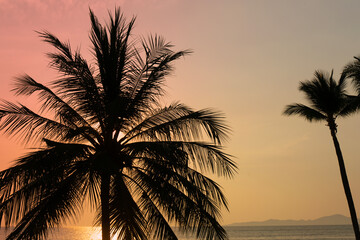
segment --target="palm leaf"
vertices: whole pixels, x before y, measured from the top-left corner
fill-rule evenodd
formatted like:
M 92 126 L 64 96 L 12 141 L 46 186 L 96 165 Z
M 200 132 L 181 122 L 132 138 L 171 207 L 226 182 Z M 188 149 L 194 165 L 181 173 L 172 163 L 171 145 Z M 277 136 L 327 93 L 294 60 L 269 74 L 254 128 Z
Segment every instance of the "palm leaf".
M 176 240 L 178 239 L 176 235 L 164 216 L 154 203 L 150 199 L 144 191 L 139 200 L 139 204 L 140 206 L 143 210 L 145 216 L 148 220 L 148 227 L 149 231 L 153 234 L 153 239 L 161 239 Z
M 223 115 L 208 109 L 198 111 L 194 111 L 186 106 L 179 104 L 174 104 L 150 113 L 150 116 L 144 119 L 141 123 L 136 126 L 133 126 L 129 132 L 125 135 L 124 140 L 129 141 L 135 138 L 152 138 L 156 140 L 163 139 L 170 140 L 178 140 L 176 139 L 186 140 L 199 139 L 204 132 L 213 142 L 221 144 L 222 141 L 226 140 L 227 134 L 229 132 L 229 128 L 222 123 Z
M 230 158 L 230 156 L 222 152 L 219 146 L 198 142 L 188 142 L 174 141 L 170 142 L 166 141 L 159 141 L 155 142 L 139 142 L 127 144 L 126 149 L 134 156 L 144 154 L 152 156 L 159 156 L 165 159 L 169 159 L 174 162 L 186 163 L 190 162 L 195 167 L 199 167 L 201 170 L 216 173 L 220 176 L 232 177 L 236 169 L 236 165 Z
M 55 118 L 64 123 L 72 128 L 81 129 L 87 131 L 79 131 L 83 136 L 93 143 L 95 143 L 91 137 L 96 137 L 99 141 L 100 137 L 96 130 L 92 128 L 90 124 L 76 111 L 68 104 L 59 97 L 52 91 L 47 87 L 35 81 L 34 79 L 27 75 L 17 78 L 13 91 L 15 91 L 16 95 L 31 95 L 36 92 L 39 92 L 39 98 L 43 103 L 42 107 L 44 111 L 47 108 L 55 113 Z
M 360 62 L 359 57 L 354 57 L 355 59 L 354 61 L 348 64 L 344 67 L 343 73 L 347 75 L 348 77 L 352 79 L 352 81 L 355 86 L 356 90 L 359 95 L 360 91 Z
M 69 126 L 42 116 L 37 114 L 25 106 L 20 104 L 18 105 L 5 101 L 4 100 L 0 108 L 0 118 L 1 122 L 0 129 L 13 136 L 19 136 L 26 143 L 30 141 L 35 141 L 44 138 L 66 139 L 68 135 L 73 129 Z M 83 139 L 80 135 L 77 139 Z
M 358 96 L 353 96 L 348 95 L 347 94 L 343 101 L 344 102 L 344 106 L 338 114 L 338 115 L 343 117 L 348 116 L 355 113 L 359 110 L 360 106 L 360 97 Z
M 319 121 L 326 120 L 327 118 L 325 115 L 318 111 L 314 109 L 309 107 L 302 104 L 292 104 L 286 106 L 284 112 L 285 115 L 298 115 L 305 118 L 307 120 L 311 122 L 312 121 Z
M 146 221 L 143 216 L 137 204 L 134 199 L 120 174 L 114 178 L 113 185 L 113 192 L 111 193 L 110 208 L 111 215 L 110 217 L 112 224 L 113 231 L 119 234 L 117 239 L 127 239 L 142 240 L 146 240 L 148 235 L 146 231 Z
M 59 183 L 48 193 L 41 197 L 41 199 L 34 203 L 32 208 L 25 214 L 12 232 L 7 236 L 7 240 L 18 239 L 43 239 L 46 235 L 48 229 L 58 225 L 66 218 L 76 215 L 81 209 L 83 196 L 82 189 L 82 183 L 83 181 L 77 174 L 73 173 Z
M 39 33 L 43 40 L 47 42 L 60 51 L 59 53 L 49 53 L 48 55 L 51 60 L 51 66 L 63 74 L 63 77 L 53 82 L 55 88 L 58 89 L 60 97 L 62 97 L 70 103 L 74 103 L 75 109 L 84 115 L 91 123 L 96 122 L 103 122 L 102 118 L 104 111 L 102 105 L 103 100 L 99 90 L 99 86 L 94 78 L 91 70 L 86 61 L 81 56 L 79 52 L 72 53 L 69 45 L 62 43 L 60 40 L 50 33 L 45 31 Z
M 151 189 L 148 193 L 149 198 L 155 203 L 157 203 L 158 207 L 171 219 L 175 220 L 183 230 L 192 231 L 196 232 L 197 237 L 204 239 L 227 239 L 225 231 L 218 223 L 215 217 L 206 211 L 203 205 L 203 201 L 192 199 L 183 192 L 179 190 L 179 187 L 175 187 L 167 181 L 165 181 L 158 175 L 148 175 L 141 171 L 137 171 L 138 178 L 137 182 L 141 184 L 143 189 Z M 177 207 L 182 205 L 182 208 Z

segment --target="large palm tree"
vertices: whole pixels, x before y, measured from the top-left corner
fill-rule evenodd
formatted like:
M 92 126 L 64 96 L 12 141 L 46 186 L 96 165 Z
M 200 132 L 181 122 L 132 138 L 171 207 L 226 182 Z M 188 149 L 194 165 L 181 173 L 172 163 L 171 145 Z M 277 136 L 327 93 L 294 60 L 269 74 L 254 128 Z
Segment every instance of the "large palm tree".
M 14 90 L 17 95 L 28 95 L 37 94 L 42 105 L 38 113 L 23 105 L 4 101 L 0 109 L 0 129 L 12 136 L 17 136 L 29 143 L 41 143 L 34 151 L 18 159 L 12 167 L 0 172 L 0 218 L 7 226 L 17 224 L 6 239 L 43 239 L 49 229 L 80 213 L 84 201 L 88 200 L 97 212 L 97 222 L 102 226 L 102 240 L 108 240 L 115 235 L 124 240 L 147 239 L 178 239 L 170 225 L 175 223 L 181 230 L 193 232 L 200 239 L 227 239 L 226 233 L 219 223 L 220 207 L 228 205 L 219 185 L 203 174 L 208 172 L 231 178 L 236 170 L 235 164 L 221 148 L 222 141 L 227 138 L 228 128 L 224 123 L 222 115 L 209 109 L 195 111 L 179 102 L 161 108 L 158 103 L 163 93 L 164 78 L 172 71 L 172 62 L 189 52 L 183 51 L 174 52 L 171 45 L 158 36 L 137 40 L 131 35 L 135 19 L 126 21 L 118 8 L 107 25 L 100 24 L 91 10 L 91 39 L 95 64 L 90 66 L 78 51 L 72 51 L 69 44 L 63 42 L 48 32 L 39 33 L 43 40 L 56 48 L 56 52 L 49 54 L 51 65 L 61 76 L 47 87 L 27 75 L 18 78 Z
M 344 161 L 339 143 L 336 135 L 337 133 L 337 128 L 336 119 L 339 117 L 345 117 L 357 111 L 359 105 L 356 97 L 348 96 L 345 91 L 347 74 L 344 72 L 337 83 L 333 77 L 333 72 L 329 75 L 317 70 L 315 76 L 311 81 L 300 82 L 299 90 L 305 93 L 306 98 L 310 103 L 310 107 L 302 104 L 295 104 L 287 105 L 284 112 L 285 115 L 298 115 L 311 122 L 314 121 L 325 121 L 330 130 L 337 156 L 343 185 L 352 221 L 354 232 L 357 240 L 360 239 L 360 235 L 358 222 L 350 188 L 346 172 Z

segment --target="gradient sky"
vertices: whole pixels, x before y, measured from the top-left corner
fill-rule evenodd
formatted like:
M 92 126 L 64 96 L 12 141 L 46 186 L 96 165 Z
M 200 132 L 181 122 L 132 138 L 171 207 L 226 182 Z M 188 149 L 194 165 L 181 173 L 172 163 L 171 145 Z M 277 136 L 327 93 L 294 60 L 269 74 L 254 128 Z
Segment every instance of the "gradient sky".
M 229 200 L 230 212 L 223 212 L 223 224 L 236 222 L 265 220 L 270 218 L 285 219 L 310 219 L 333 214 L 349 215 L 329 130 L 324 123 L 309 123 L 299 118 L 281 116 L 285 105 L 295 102 L 304 102 L 304 98 L 298 90 L 299 81 L 311 79 L 315 70 L 334 71 L 337 78 L 344 65 L 360 54 L 360 2 L 356 0 L 306 0 L 302 1 L 282 0 L 218 0 L 120 0 L 0 0 L 0 98 L 15 101 L 10 91 L 13 78 L 25 72 L 44 84 L 57 76 L 48 68 L 45 53 L 52 50 L 36 36 L 35 30 L 48 30 L 64 40 L 69 40 L 74 48 L 80 47 L 83 55 L 90 59 L 88 34 L 90 29 L 88 11 L 89 6 L 101 20 L 107 19 L 107 10 L 113 10 L 115 6 L 120 6 L 127 17 L 137 16 L 135 33 L 141 35 L 156 33 L 162 35 L 179 49 L 192 49 L 194 53 L 177 62 L 175 72 L 167 81 L 167 95 L 164 104 L 179 100 L 197 109 L 210 107 L 222 111 L 233 131 L 230 141 L 226 145 L 227 152 L 235 156 L 240 171 L 233 180 L 219 179 Z M 343 152 L 355 204 L 360 214 L 360 114 L 339 121 L 338 136 Z M 9 167 L 12 161 L 24 151 L 21 144 L 0 134 L 0 170 Z M 81 224 L 92 222 L 83 218 Z

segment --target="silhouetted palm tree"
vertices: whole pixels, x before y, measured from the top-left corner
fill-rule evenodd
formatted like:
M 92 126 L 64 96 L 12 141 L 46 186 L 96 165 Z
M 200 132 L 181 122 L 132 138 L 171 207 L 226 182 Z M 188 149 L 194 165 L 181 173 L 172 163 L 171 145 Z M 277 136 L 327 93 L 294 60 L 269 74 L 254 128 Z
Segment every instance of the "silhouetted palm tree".
M 202 173 L 206 171 L 227 177 L 232 176 L 236 170 L 235 164 L 221 148 L 222 141 L 227 137 L 228 129 L 221 114 L 208 109 L 197 111 L 178 103 L 159 108 L 158 101 L 163 92 L 163 80 L 172 70 L 171 63 L 189 52 L 185 51 L 174 52 L 171 45 L 157 35 L 137 42 L 131 35 L 135 19 L 127 22 L 118 8 L 106 26 L 102 26 L 90 10 L 91 25 L 91 38 L 96 65 L 90 66 L 78 51 L 73 52 L 68 44 L 63 42 L 48 32 L 40 32 L 42 39 L 57 49 L 56 53 L 49 54 L 52 67 L 59 71 L 61 77 L 47 87 L 26 75 L 17 79 L 14 91 L 18 95 L 28 95 L 37 94 L 42 104 L 39 114 L 23 105 L 4 101 L 0 109 L 1 129 L 10 135 L 18 136 L 26 142 L 44 142 L 39 148 L 18 160 L 13 167 L 0 172 L 0 218 L 8 226 L 16 222 L 16 226 L 6 239 L 40 239 L 46 236 L 48 229 L 79 213 L 85 200 L 88 199 L 92 207 L 98 211 L 97 221 L 102 225 L 102 240 L 109 240 L 111 235 L 118 234 L 118 239 L 177 239 L 169 223 L 176 223 L 181 230 L 194 232 L 199 239 L 226 239 L 226 233 L 218 222 L 221 206 L 228 206 L 219 185 Z
M 358 222 L 347 176 L 343 158 L 339 143 L 336 136 L 337 130 L 337 125 L 335 121 L 337 117 L 345 117 L 357 111 L 358 105 L 356 97 L 352 97 L 346 94 L 345 88 L 347 75 L 343 73 L 340 78 L 338 84 L 333 78 L 333 71 L 330 76 L 316 70 L 314 79 L 310 81 L 305 81 L 300 83 L 299 90 L 305 93 L 306 99 L 311 103 L 310 107 L 302 104 L 295 104 L 287 105 L 284 114 L 287 115 L 299 115 L 309 121 L 326 121 L 329 127 L 335 148 L 338 160 L 343 185 L 349 208 L 356 239 L 360 239 L 360 235 Z

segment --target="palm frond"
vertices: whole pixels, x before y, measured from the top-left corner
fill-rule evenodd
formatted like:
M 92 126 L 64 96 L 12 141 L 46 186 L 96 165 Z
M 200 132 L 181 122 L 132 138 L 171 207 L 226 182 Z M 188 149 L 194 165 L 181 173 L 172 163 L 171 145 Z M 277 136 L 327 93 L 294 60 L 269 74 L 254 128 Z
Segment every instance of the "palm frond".
M 146 55 L 147 62 L 152 63 L 150 62 L 154 62 L 154 60 L 159 58 L 159 56 L 163 56 L 165 54 L 172 53 L 171 47 L 175 47 L 173 45 L 168 42 L 166 42 L 164 38 L 161 36 L 154 34 L 156 35 L 149 35 L 147 39 L 143 38 L 142 39 L 142 45 Z
M 92 78 L 92 76 L 82 78 L 69 76 L 69 77 L 60 78 L 54 82 L 55 88 L 59 89 L 58 93 L 70 104 L 68 105 L 74 105 L 74 109 L 80 114 L 91 124 L 100 124 L 101 127 L 104 128 L 104 119 L 105 111 L 103 103 L 103 97 L 100 90 L 97 86 L 96 80 Z
M 35 202 L 30 210 L 25 214 L 12 232 L 7 236 L 7 240 L 24 239 L 43 239 L 46 235 L 48 229 L 59 225 L 66 218 L 73 216 L 80 211 L 83 199 L 82 184 L 82 179 L 77 174 L 73 173 L 53 187 L 48 193 L 44 192 L 39 200 Z
M 168 181 L 164 181 L 160 175 L 148 175 L 141 171 L 137 171 L 137 182 L 141 184 L 143 189 L 149 189 L 148 194 L 149 198 L 167 215 L 170 221 L 176 221 L 182 230 L 194 232 L 198 238 L 205 239 L 227 239 L 226 232 L 219 224 L 215 216 L 209 213 L 204 205 L 205 204 L 213 210 L 215 209 L 205 202 L 206 198 L 197 198 L 197 195 L 192 195 L 191 193 L 188 195 L 180 190 L 179 186 L 174 186 Z
M 355 59 L 354 61 L 349 63 L 344 67 L 343 72 L 344 73 L 350 78 L 352 79 L 352 82 L 355 86 L 356 90 L 359 96 L 360 90 L 360 58 L 358 57 L 354 57 Z
M 130 38 L 134 25 L 136 17 L 133 17 L 127 24 L 125 21 L 119 9 L 115 11 L 115 17 L 111 19 L 111 25 L 108 26 L 108 30 L 110 37 L 110 44 L 113 48 L 110 48 L 110 55 L 112 59 L 118 60 L 113 62 L 116 64 L 113 71 L 113 77 L 115 80 L 114 86 L 116 91 L 121 91 L 123 87 L 123 82 L 131 68 L 132 58 L 136 53 L 136 49 L 130 42 Z
M 146 221 L 141 212 L 137 204 L 134 200 L 132 196 L 121 175 L 116 175 L 112 181 L 112 190 L 110 194 L 110 211 L 111 231 L 118 236 L 119 240 L 123 239 L 146 240 L 148 235 L 146 225 Z M 99 212 L 98 221 L 102 220 L 101 219 L 101 212 Z
M 131 46 L 128 41 L 136 18 L 132 18 L 128 24 L 125 19 L 118 9 L 117 11 L 116 9 L 114 17 L 110 17 L 110 24 L 106 27 L 101 25 L 91 10 L 90 12 L 90 16 L 92 24 L 91 37 L 94 53 L 96 57 L 98 66 L 100 71 L 101 81 L 105 94 L 107 98 L 106 102 L 111 102 L 113 100 L 119 95 L 119 91 L 122 80 L 126 71 L 127 64 L 129 60 L 128 54 L 132 54 Z
M 72 127 L 41 116 L 37 114 L 25 106 L 20 104 L 17 105 L 6 101 L 4 101 L 0 107 L 0 129 L 11 136 L 20 136 L 25 143 L 42 139 L 43 138 L 53 138 L 62 140 L 67 138 L 68 134 L 74 129 Z M 82 139 L 84 138 L 78 135 L 78 139 Z
M 344 93 L 345 93 L 344 90 L 345 92 L 346 84 L 347 84 L 346 80 L 349 78 L 348 73 L 343 71 L 344 72 L 342 72 L 337 85 L 341 88 L 342 91 L 338 91 Z
M 68 172 L 71 166 L 76 160 L 86 158 L 89 156 L 91 149 L 89 146 L 80 144 L 74 144 L 58 143 L 50 140 L 46 140 L 48 147 L 44 149 L 40 149 L 34 152 L 28 154 L 20 158 L 16 161 L 15 166 L 0 172 L 0 183 L 1 199 L 4 200 L 9 198 L 14 193 L 35 181 L 46 183 L 47 182 L 40 179 L 44 178 L 50 178 L 56 181 L 63 178 Z M 37 195 L 37 191 L 33 194 Z
M 225 154 L 219 146 L 198 142 L 168 141 L 158 141 L 154 142 L 139 142 L 127 144 L 126 148 L 130 151 L 133 156 L 144 154 L 153 157 L 157 156 L 169 162 L 177 162 L 190 164 L 204 171 L 209 171 L 218 174 L 219 176 L 232 177 L 235 173 L 237 168 L 235 163 L 231 159 L 229 155 Z
M 124 140 L 129 141 L 135 138 L 139 138 L 159 140 L 163 139 L 171 141 L 172 140 L 196 140 L 202 137 L 203 134 L 207 135 L 214 143 L 221 144 L 222 141 L 226 140 L 229 129 L 223 122 L 223 117 L 220 113 L 207 109 L 195 111 L 181 104 L 175 104 L 162 108 L 154 112 L 151 112 L 149 117 L 145 118 L 142 122 L 135 126 L 125 135 Z
M 286 115 L 298 115 L 305 118 L 307 120 L 311 122 L 312 121 L 322 121 L 327 119 L 327 117 L 322 113 L 314 109 L 302 104 L 292 104 L 286 106 L 284 111 L 283 114 Z
M 103 100 L 101 96 L 97 82 L 93 75 L 92 71 L 88 65 L 85 59 L 82 58 L 79 52 L 72 53 L 69 44 L 63 44 L 60 40 L 50 33 L 45 31 L 39 33 L 45 42 L 47 42 L 60 51 L 57 53 L 48 53 L 48 55 L 51 60 L 50 65 L 64 75 L 63 77 L 53 82 L 54 87 L 58 90 L 59 95 L 71 105 L 74 103 L 75 109 L 80 113 L 82 113 L 83 118 L 92 121 L 89 123 L 98 122 L 102 123 L 103 119 L 102 118 L 104 111 L 102 105 Z
M 339 111 L 338 115 L 344 117 L 348 116 L 357 112 L 360 108 L 360 98 L 359 96 L 355 96 L 347 95 L 345 96 L 344 97 L 344 104 L 343 108 Z
M 75 110 L 52 91 L 47 87 L 37 82 L 32 78 L 28 75 L 25 75 L 16 79 L 14 90 L 16 95 L 31 95 L 36 92 L 38 92 L 39 98 L 42 103 L 43 101 L 42 110 L 48 109 L 55 113 L 54 115 L 55 119 L 59 119 L 60 122 L 66 123 L 66 125 L 71 127 L 77 129 L 78 134 L 83 134 L 85 138 L 94 143 L 94 141 L 92 138 L 100 139 L 100 137 L 96 130 L 92 128 L 90 124 Z
M 163 94 L 163 88 L 164 78 L 172 72 L 172 62 L 192 52 L 187 50 L 176 52 L 167 52 L 166 50 L 164 54 L 163 51 L 158 49 L 150 51 L 149 56 L 152 56 L 151 61 L 148 59 L 145 60 L 145 66 L 142 71 L 138 72 L 139 76 L 133 76 L 134 81 L 132 89 L 133 93 L 131 98 L 134 99 L 132 103 L 131 108 L 140 107 L 144 104 L 148 105 L 150 103 L 154 103 L 157 99 L 157 98 Z M 154 55 L 155 55 L 159 54 L 160 51 L 162 54 L 154 59 Z M 156 54 L 151 52 L 156 51 Z
M 227 209 L 227 201 L 220 187 L 212 180 L 195 170 L 186 165 L 178 164 L 173 163 L 172 159 L 142 158 L 143 167 L 139 167 L 137 168 L 149 176 L 153 176 L 153 178 L 158 178 L 157 182 L 167 182 L 187 194 L 189 198 L 197 201 L 201 199 L 203 208 L 213 216 L 220 217 L 220 207 L 225 206 Z
M 142 39 L 142 43 L 143 47 L 142 51 L 138 49 L 134 49 L 132 56 L 134 60 L 131 63 L 129 71 L 127 75 L 127 81 L 123 88 L 126 94 L 131 101 L 131 102 L 127 108 L 127 111 L 135 113 L 138 112 L 142 112 L 152 106 L 164 92 L 163 85 L 165 76 L 166 76 L 172 72 L 172 66 L 173 62 L 181 57 L 191 53 L 191 51 L 186 50 L 175 52 L 171 49 L 172 45 L 166 42 L 162 37 L 156 35 L 154 36 L 149 36 L 148 40 Z M 144 51 L 145 57 L 140 53 Z
M 79 144 L 64 144 L 51 141 L 47 141 L 50 147 L 46 149 L 37 151 L 19 159 L 14 167 L 0 172 L 0 192 L 1 196 L 0 200 L 0 212 L 1 220 L 5 219 L 6 227 L 13 223 L 17 224 L 14 230 L 8 237 L 8 239 L 42 239 L 46 234 L 47 229 L 58 224 L 66 218 L 74 216 L 74 211 L 80 210 L 82 200 L 85 193 L 83 185 L 84 181 L 83 177 L 87 171 L 81 163 L 74 160 L 85 158 L 89 154 L 88 146 Z
M 176 240 L 178 239 L 176 235 L 164 216 L 154 203 L 151 200 L 146 193 L 147 192 L 144 192 L 139 199 L 139 204 L 140 208 L 142 208 L 145 216 L 148 222 L 148 226 L 149 232 L 153 234 L 153 239 L 161 239 Z
M 72 59 L 72 52 L 71 47 L 69 43 L 62 42 L 56 37 L 54 35 L 47 31 L 43 31 L 41 32 L 37 31 L 37 32 L 44 42 L 46 42 L 52 45 L 53 46 L 62 53 L 62 55 L 68 58 L 68 59 Z

